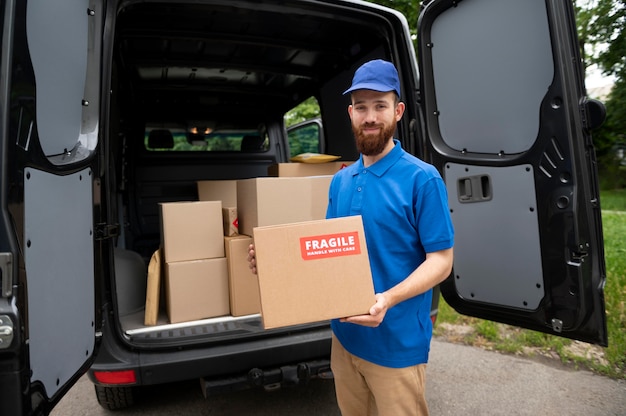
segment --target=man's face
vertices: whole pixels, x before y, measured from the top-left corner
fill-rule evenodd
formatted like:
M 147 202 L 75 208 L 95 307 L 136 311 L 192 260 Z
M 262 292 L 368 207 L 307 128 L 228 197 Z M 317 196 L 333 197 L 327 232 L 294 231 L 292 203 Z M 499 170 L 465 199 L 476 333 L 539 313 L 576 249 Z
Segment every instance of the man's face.
M 347 108 L 352 122 L 352 128 L 355 136 L 357 148 L 362 155 L 371 156 L 378 155 L 383 151 L 389 140 L 391 140 L 395 131 L 397 123 L 402 117 L 404 110 L 404 103 L 397 101 L 396 96 L 394 92 L 380 92 L 369 90 L 357 90 L 352 93 L 352 104 Z

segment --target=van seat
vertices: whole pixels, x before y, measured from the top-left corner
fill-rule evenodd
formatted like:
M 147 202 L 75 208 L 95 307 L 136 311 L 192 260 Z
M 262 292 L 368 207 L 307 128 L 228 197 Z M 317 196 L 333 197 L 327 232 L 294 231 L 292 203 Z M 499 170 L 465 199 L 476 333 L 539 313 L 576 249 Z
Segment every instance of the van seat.
M 170 130 L 164 129 L 156 129 L 149 132 L 148 147 L 151 149 L 174 149 L 174 141 L 173 136 Z
M 258 135 L 247 135 L 242 138 L 240 152 L 261 152 L 265 149 L 263 149 L 264 138 Z

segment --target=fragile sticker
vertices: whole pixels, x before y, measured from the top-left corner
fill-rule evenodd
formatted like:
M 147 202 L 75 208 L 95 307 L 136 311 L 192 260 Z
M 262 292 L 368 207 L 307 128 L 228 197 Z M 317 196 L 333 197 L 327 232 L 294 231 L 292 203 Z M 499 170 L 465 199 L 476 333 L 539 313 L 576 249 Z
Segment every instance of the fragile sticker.
M 305 260 L 311 260 L 323 258 L 351 255 L 356 255 L 361 253 L 360 246 L 360 242 L 357 231 L 340 233 L 314 236 L 300 237 L 301 257 Z

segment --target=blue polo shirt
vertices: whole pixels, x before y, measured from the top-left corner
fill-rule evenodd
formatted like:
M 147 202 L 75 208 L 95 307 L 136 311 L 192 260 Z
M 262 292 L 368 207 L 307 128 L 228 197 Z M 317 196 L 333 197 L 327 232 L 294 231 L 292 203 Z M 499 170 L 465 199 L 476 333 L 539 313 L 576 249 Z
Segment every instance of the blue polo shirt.
M 389 154 L 369 167 L 364 167 L 362 157 L 358 161 L 336 173 L 330 185 L 327 218 L 362 215 L 375 291 L 379 293 L 389 289 L 405 279 L 425 260 L 426 253 L 452 248 L 454 234 L 448 206 L 445 184 L 435 168 L 404 151 L 398 141 L 394 139 L 395 146 Z M 407 300 L 388 310 L 380 327 L 372 328 L 332 320 L 331 325 L 334 333 L 343 346 L 353 355 L 382 366 L 400 368 L 427 362 L 433 325 L 429 317 L 433 290 Z

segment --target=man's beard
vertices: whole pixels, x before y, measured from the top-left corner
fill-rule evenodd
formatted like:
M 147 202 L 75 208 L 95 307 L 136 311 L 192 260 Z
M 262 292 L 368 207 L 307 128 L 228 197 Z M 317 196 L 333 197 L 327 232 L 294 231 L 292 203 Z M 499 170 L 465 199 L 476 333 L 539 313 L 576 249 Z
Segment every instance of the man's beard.
M 370 124 L 366 124 L 361 127 L 353 126 L 352 127 L 355 138 L 358 151 L 365 156 L 374 156 L 382 153 L 389 140 L 391 139 L 395 131 L 397 123 L 395 121 L 387 127 L 383 125 Z M 378 134 L 368 135 L 364 134 L 363 129 L 370 127 L 380 127 L 381 129 Z

